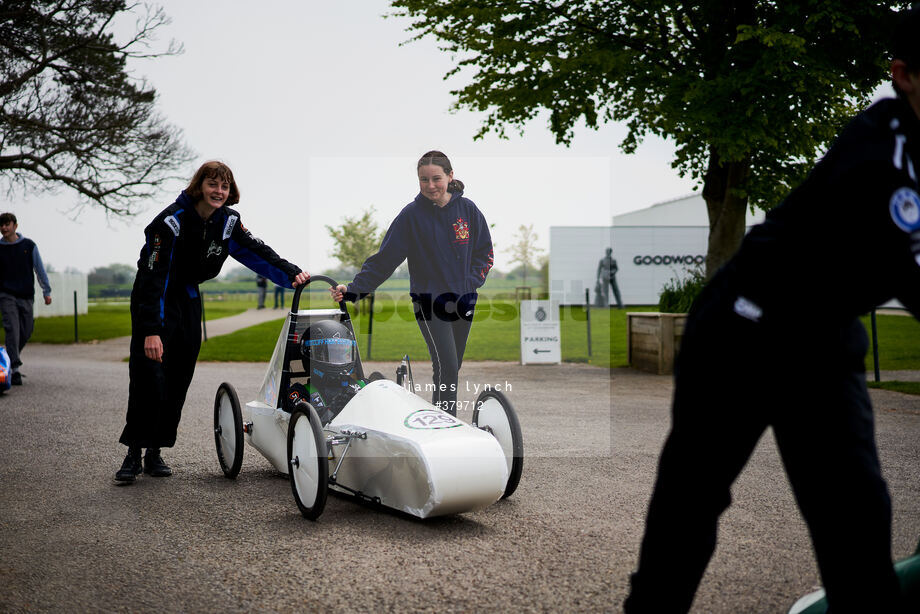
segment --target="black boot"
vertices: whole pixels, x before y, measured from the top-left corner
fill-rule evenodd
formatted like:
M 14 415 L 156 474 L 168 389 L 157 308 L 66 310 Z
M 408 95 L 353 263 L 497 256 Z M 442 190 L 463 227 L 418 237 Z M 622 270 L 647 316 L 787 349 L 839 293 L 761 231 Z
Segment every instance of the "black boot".
M 154 477 L 166 477 L 172 474 L 171 468 L 164 462 L 161 456 L 159 448 L 148 448 L 144 457 L 144 473 L 148 474 Z
M 121 467 L 115 474 L 115 480 L 121 482 L 132 483 L 136 480 L 136 476 L 141 473 L 142 469 L 141 460 L 141 453 L 140 448 L 129 447 L 128 453 Z

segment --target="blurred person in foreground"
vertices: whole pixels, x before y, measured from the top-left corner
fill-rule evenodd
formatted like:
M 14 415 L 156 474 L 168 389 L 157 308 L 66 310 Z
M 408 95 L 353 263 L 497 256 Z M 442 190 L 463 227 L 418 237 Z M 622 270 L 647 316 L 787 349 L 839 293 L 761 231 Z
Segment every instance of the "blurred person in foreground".
M 731 503 L 730 489 L 767 427 L 771 427 L 795 497 L 809 530 L 831 612 L 905 612 L 891 556 L 891 503 L 875 446 L 874 421 L 865 379 L 866 332 L 857 317 L 895 297 L 920 320 L 920 44 L 920 7 L 902 13 L 892 47 L 891 77 L 897 98 L 880 100 L 851 121 L 805 181 L 745 237 L 737 254 L 714 276 L 691 309 L 676 367 L 671 429 L 661 454 L 656 482 L 649 506 L 639 560 L 624 607 L 627 614 L 687 612 L 716 544 L 718 519 Z M 822 317 L 801 318 L 801 305 L 818 306 Z

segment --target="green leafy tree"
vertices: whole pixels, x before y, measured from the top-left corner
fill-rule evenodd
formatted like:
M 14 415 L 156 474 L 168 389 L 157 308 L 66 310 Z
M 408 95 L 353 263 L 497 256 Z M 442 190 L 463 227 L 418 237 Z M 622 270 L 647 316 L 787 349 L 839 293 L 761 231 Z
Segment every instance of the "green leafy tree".
M 137 267 L 126 264 L 116 263 L 105 266 L 93 268 L 87 276 L 88 283 L 93 285 L 100 284 L 124 284 L 133 282 L 137 271 Z
M 51 191 L 66 187 L 75 191 L 81 204 L 96 205 L 115 215 L 133 215 L 143 199 L 158 193 L 160 185 L 191 160 L 191 154 L 181 141 L 181 131 L 165 123 L 155 108 L 156 92 L 143 81 L 132 76 L 127 68 L 128 60 L 166 56 L 181 53 L 181 47 L 172 42 L 161 53 L 152 49 L 156 30 L 169 22 L 162 10 L 116 0 L 0 0 L 0 177 L 9 193 Z M 124 40 L 116 40 L 112 22 L 137 12 L 135 31 Z
M 342 266 L 352 270 L 358 270 L 367 258 L 376 252 L 380 245 L 384 234 L 379 228 L 377 223 L 373 218 L 376 209 L 372 206 L 357 217 L 344 216 L 340 225 L 336 227 L 325 225 L 326 229 L 332 238 L 335 246 L 331 255 L 339 260 Z
M 332 268 L 323 269 L 320 274 L 331 278 L 342 283 L 348 280 L 351 280 L 355 274 L 355 270 L 351 267 L 340 266 Z
M 672 167 L 702 183 L 710 224 L 706 269 L 708 276 L 734 253 L 743 235 L 745 211 L 751 205 L 767 208 L 778 202 L 804 175 L 815 157 L 886 76 L 886 45 L 893 9 L 910 3 L 857 0 L 711 1 L 691 3 L 654 0 L 457 0 L 392 0 L 394 15 L 410 18 L 413 40 L 429 35 L 437 38 L 457 62 L 445 78 L 458 74 L 469 82 L 453 92 L 456 107 L 487 113 L 477 138 L 492 130 L 504 137 L 507 126 L 521 130 L 542 111 L 547 110 L 549 127 L 559 143 L 569 144 L 580 121 L 593 129 L 608 121 L 625 122 L 629 132 L 619 147 L 631 154 L 647 134 L 672 139 L 677 147 Z
M 526 286 L 528 269 L 534 269 L 538 257 L 544 250 L 536 245 L 539 236 L 534 232 L 532 224 L 527 226 L 521 224 L 518 230 L 513 237 L 513 242 L 511 246 L 504 251 L 510 254 L 509 263 L 519 263 L 522 270 L 523 282 Z

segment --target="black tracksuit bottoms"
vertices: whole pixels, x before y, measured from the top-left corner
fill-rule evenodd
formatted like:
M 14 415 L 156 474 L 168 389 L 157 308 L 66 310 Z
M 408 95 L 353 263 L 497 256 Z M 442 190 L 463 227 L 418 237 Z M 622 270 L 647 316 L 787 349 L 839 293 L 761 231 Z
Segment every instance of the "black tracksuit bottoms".
M 660 457 L 656 485 L 649 505 L 639 562 L 624 609 L 628 614 L 687 612 L 716 545 L 718 519 L 731 503 L 731 485 L 742 470 L 767 427 L 771 428 L 796 500 L 809 529 L 830 608 L 834 612 L 897 612 L 898 586 L 891 559 L 891 502 L 881 471 L 875 441 L 872 409 L 865 382 L 864 358 L 868 345 L 865 330 L 857 319 L 818 329 L 749 321 L 731 309 L 738 295 L 729 289 L 707 288 L 690 314 L 676 368 L 671 430 Z
M 193 377 L 201 342 L 201 303 L 197 288 L 193 286 L 183 286 L 168 290 L 164 301 L 165 327 L 161 338 L 164 348 L 162 363 L 146 358 L 144 351 L 144 335 L 134 330 L 132 334 L 129 363 L 129 395 L 125 426 L 119 441 L 129 447 L 151 448 L 172 447 L 175 443 L 185 397 Z M 136 322 L 137 314 L 132 300 L 132 322 Z
M 416 319 L 427 346 L 432 361 L 433 377 L 432 403 L 454 416 L 457 414 L 457 396 L 459 373 L 472 323 L 474 307 L 461 307 L 459 314 L 454 302 L 448 303 L 446 308 L 439 304 L 431 308 L 423 307 L 417 301 L 414 305 Z

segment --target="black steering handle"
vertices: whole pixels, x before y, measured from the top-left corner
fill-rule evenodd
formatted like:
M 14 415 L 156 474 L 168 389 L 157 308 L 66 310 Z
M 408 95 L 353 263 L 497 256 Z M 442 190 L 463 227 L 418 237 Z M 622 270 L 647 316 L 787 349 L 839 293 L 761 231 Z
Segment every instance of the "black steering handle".
M 303 284 L 294 289 L 294 296 L 292 301 L 291 310 L 292 313 L 297 313 L 299 309 L 299 305 L 301 294 L 306 286 L 315 281 L 319 281 L 328 283 L 332 289 L 340 285 L 336 281 L 329 277 L 322 275 L 316 275 L 311 277 Z M 347 312 L 344 299 L 339 304 L 340 308 L 343 312 Z

